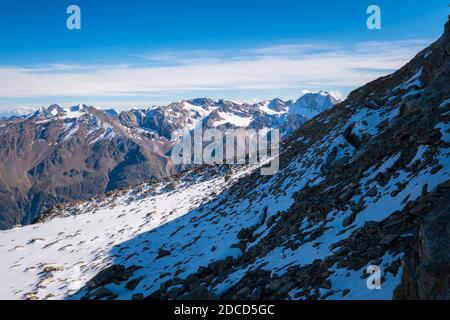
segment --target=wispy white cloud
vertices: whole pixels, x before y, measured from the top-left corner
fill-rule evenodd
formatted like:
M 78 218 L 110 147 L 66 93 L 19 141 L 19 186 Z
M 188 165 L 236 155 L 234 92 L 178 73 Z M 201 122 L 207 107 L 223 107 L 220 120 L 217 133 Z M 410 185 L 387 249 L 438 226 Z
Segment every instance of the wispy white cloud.
M 105 97 L 105 101 L 112 101 L 110 97 L 125 97 L 132 101 L 137 96 L 157 97 L 174 95 L 183 92 L 191 96 L 206 95 L 210 92 L 231 91 L 235 92 L 253 90 L 260 92 L 266 90 L 284 90 L 288 88 L 327 89 L 354 88 L 401 66 L 415 55 L 419 50 L 427 45 L 429 41 L 419 40 L 400 41 L 368 42 L 354 44 L 349 46 L 333 42 L 285 44 L 236 50 L 200 50 L 184 52 L 164 52 L 135 56 L 132 63 L 119 65 L 77 64 L 56 64 L 22 67 L 0 65 L 0 96 L 2 100 L 27 99 L 27 101 L 40 97 L 97 97 Z

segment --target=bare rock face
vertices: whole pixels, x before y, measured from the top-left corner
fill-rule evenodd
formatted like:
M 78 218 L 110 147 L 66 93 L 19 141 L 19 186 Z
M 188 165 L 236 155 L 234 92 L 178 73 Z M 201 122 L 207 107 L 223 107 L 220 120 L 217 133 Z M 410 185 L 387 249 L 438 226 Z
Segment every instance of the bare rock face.
M 446 185 L 447 190 L 440 195 L 439 201 L 435 201 L 433 210 L 427 214 L 426 218 L 422 221 L 414 245 L 409 252 L 404 262 L 404 270 L 402 282 L 395 292 L 394 298 L 399 299 L 450 299 L 450 201 L 448 188 L 450 184 L 448 181 Z M 444 33 L 437 43 L 432 46 L 432 53 L 430 57 L 433 63 L 426 68 L 430 72 L 442 72 L 447 75 L 450 74 L 450 67 L 448 63 L 450 56 L 450 20 L 446 23 Z M 448 76 L 445 83 L 439 83 L 435 88 L 437 93 L 439 89 L 446 88 L 444 92 L 448 97 Z M 441 169 L 435 167 L 433 171 L 437 172 Z
M 401 284 L 396 290 L 394 294 L 394 298 L 399 299 L 419 299 L 446 300 L 450 299 L 450 200 L 447 196 L 441 203 L 437 204 L 435 209 L 428 213 L 421 225 L 413 247 L 404 262 L 404 271 Z

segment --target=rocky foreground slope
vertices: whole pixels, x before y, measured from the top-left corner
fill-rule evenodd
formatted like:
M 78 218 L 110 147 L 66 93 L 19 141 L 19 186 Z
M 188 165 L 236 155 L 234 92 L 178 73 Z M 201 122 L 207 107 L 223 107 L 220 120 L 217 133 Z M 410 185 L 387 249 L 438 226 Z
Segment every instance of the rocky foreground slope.
M 198 168 L 168 180 L 110 193 L 87 202 L 62 205 L 46 213 L 39 224 L 0 232 L 0 272 L 5 276 L 0 281 L 0 297 L 24 299 L 189 299 L 209 298 L 244 299 L 384 299 L 399 298 L 450 299 L 449 218 L 450 162 L 450 21 L 442 37 L 394 74 L 378 79 L 351 93 L 347 100 L 320 114 L 294 133 L 283 145 L 280 156 L 280 170 L 275 176 L 261 176 L 258 167 L 212 167 Z M 380 290 L 368 290 L 366 269 L 370 265 L 380 266 L 382 277 Z
M 189 131 L 197 127 L 224 129 L 243 127 L 258 129 L 265 127 L 279 128 L 283 136 L 287 136 L 309 119 L 324 110 L 333 106 L 337 101 L 327 92 L 307 93 L 295 101 L 283 101 L 279 99 L 252 104 L 241 104 L 225 100 L 196 99 L 173 103 L 169 105 L 144 109 L 125 111 L 119 114 L 112 110 L 100 110 L 85 105 L 81 105 L 66 109 L 54 105 L 23 116 L 17 115 L 7 120 L 0 120 L 0 229 L 5 229 L 18 224 L 30 224 L 43 211 L 52 207 L 56 204 L 76 200 L 85 200 L 95 195 L 123 187 L 139 184 L 149 179 L 166 177 L 179 171 L 170 160 L 170 151 L 173 145 L 171 137 L 176 130 Z

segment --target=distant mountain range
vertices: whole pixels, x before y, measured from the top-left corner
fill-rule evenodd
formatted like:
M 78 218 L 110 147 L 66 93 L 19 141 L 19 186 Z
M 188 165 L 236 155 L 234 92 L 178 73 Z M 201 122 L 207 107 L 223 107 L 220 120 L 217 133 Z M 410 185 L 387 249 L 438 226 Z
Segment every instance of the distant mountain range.
M 35 108 L 16 108 L 18 109 L 14 109 L 7 111 L 0 111 L 0 120 L 5 119 L 15 118 L 31 114 L 32 113 L 35 111 Z
M 167 177 L 181 170 L 171 163 L 170 152 L 173 145 L 170 138 L 176 129 L 187 132 L 198 127 L 225 129 L 241 127 L 259 129 L 267 127 L 280 129 L 282 136 L 286 137 L 308 120 L 338 102 L 332 95 L 326 92 L 304 94 L 298 100 L 286 101 L 278 99 L 251 104 L 203 98 L 175 102 L 165 106 L 157 106 L 147 109 L 135 109 L 118 113 L 114 110 L 101 110 L 84 104 L 65 109 L 57 105 L 43 107 L 31 113 L 16 112 L 10 118 L 0 121 L 0 228 L 5 229 L 17 224 L 30 224 L 43 211 L 61 202 L 88 199 L 97 194 L 140 183 L 148 179 Z

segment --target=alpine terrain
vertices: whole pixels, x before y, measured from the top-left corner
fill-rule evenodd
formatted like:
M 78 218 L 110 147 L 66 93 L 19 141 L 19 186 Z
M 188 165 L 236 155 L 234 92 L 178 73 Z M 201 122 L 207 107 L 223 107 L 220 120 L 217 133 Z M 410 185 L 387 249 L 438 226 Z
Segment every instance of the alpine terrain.
M 259 166 L 201 166 L 161 179 L 109 192 L 84 201 L 61 204 L 42 214 L 36 224 L 0 232 L 0 298 L 29 299 L 394 299 L 450 299 L 450 24 L 449 20 L 442 37 L 393 74 L 378 79 L 352 92 L 347 99 L 322 112 L 296 130 L 290 125 L 280 124 L 288 133 L 279 153 L 280 171 L 274 176 L 261 176 Z M 102 185 L 86 195 L 123 186 L 124 180 L 130 179 L 146 165 L 160 178 L 170 171 L 164 156 L 164 145 L 150 136 L 150 130 L 156 131 L 158 139 L 169 139 L 171 130 L 178 125 L 191 128 L 201 122 L 213 125 L 233 124 L 252 127 L 255 113 L 261 112 L 261 120 L 282 112 L 286 119 L 309 108 L 299 101 L 288 106 L 279 100 L 251 106 L 196 100 L 171 106 L 175 114 L 163 108 L 129 112 L 114 116 L 98 113 L 97 124 L 102 130 L 91 134 L 84 126 L 85 118 L 64 114 L 56 122 L 44 114 L 1 124 L 3 166 L 7 161 L 30 168 L 23 177 L 18 169 L 7 169 L 7 173 L 22 181 L 22 185 L 2 191 L 2 205 L 13 194 L 31 195 L 30 190 L 42 182 L 54 194 L 77 194 L 83 188 Z M 369 266 L 379 266 L 381 273 L 380 290 L 369 290 L 367 280 Z M 41 177 L 55 165 L 62 174 L 50 182 Z M 82 149 L 85 156 L 74 157 L 74 150 Z M 3 187 L 13 178 L 1 176 Z M 47 112 L 59 114 L 60 110 L 55 107 Z M 154 156 L 150 162 L 144 154 Z
M 95 195 L 116 189 L 141 183 L 149 179 L 167 177 L 183 169 L 174 165 L 170 158 L 170 151 L 173 146 L 172 135 L 178 131 L 188 132 L 196 127 L 215 128 L 222 130 L 241 127 L 259 129 L 267 127 L 278 128 L 283 136 L 287 136 L 309 119 L 326 109 L 331 108 L 337 101 L 333 96 L 325 92 L 303 94 L 297 101 L 283 101 L 279 99 L 253 104 L 241 104 L 225 100 L 195 99 L 152 108 L 126 111 L 119 113 L 113 110 L 101 110 L 85 105 L 81 105 L 66 109 L 56 105 L 40 109 L 33 113 L 24 115 L 17 113 L 6 120 L 0 120 L 0 229 L 6 229 L 14 225 L 31 223 L 44 211 L 59 203 L 75 200 L 86 200 Z

